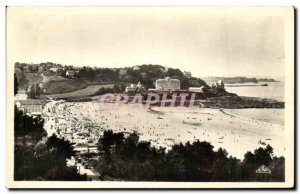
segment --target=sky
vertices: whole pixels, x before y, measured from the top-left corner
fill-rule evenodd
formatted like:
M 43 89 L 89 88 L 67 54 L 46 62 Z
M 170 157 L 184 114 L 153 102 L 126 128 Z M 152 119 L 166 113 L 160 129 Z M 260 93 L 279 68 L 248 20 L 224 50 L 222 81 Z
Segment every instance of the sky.
M 286 52 L 286 36 L 289 31 L 286 28 L 287 15 L 284 9 L 258 8 L 230 8 L 224 9 L 217 7 L 211 8 L 193 7 L 65 7 L 7 7 L 7 55 L 10 62 L 22 62 L 31 63 L 52 62 L 74 66 L 123 67 L 145 64 L 158 64 L 169 67 L 178 68 L 184 71 L 191 71 L 193 76 L 260 76 L 275 77 L 284 75 Z

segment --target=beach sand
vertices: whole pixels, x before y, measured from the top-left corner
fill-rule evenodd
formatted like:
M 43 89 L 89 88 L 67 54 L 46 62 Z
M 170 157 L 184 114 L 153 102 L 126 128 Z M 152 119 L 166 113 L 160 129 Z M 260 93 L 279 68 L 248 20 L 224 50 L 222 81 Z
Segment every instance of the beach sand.
M 49 119 L 45 121 L 45 127 L 48 133 L 53 133 L 57 127 L 66 129 L 71 132 L 75 128 L 79 128 L 93 134 L 99 131 L 102 132 L 105 130 L 111 129 L 116 132 L 123 132 L 128 133 L 137 132 L 140 136 L 140 141 L 146 140 L 151 142 L 152 146 L 158 147 L 162 146 L 168 149 L 175 143 L 184 143 L 188 141 L 192 142 L 197 140 L 210 142 L 214 147 L 214 149 L 222 148 L 226 149 L 229 155 L 242 159 L 247 151 L 252 151 L 259 147 L 265 147 L 265 144 L 270 144 L 274 149 L 274 155 L 279 156 L 284 156 L 284 126 L 266 118 L 259 120 L 252 117 L 255 115 L 255 108 L 247 119 L 247 114 L 238 115 L 238 113 L 230 110 L 199 108 L 195 109 L 176 107 L 171 108 L 165 107 L 140 108 L 136 105 L 123 104 L 115 109 L 104 109 L 96 102 L 72 102 L 56 103 L 51 102 L 51 105 L 46 104 L 52 108 L 53 112 L 48 113 Z M 273 109 L 266 109 L 264 113 L 265 115 L 268 111 L 271 118 Z M 82 122 L 84 126 L 80 125 L 74 125 Z M 53 119 L 53 115 L 59 119 Z M 73 124 L 69 123 L 71 119 Z

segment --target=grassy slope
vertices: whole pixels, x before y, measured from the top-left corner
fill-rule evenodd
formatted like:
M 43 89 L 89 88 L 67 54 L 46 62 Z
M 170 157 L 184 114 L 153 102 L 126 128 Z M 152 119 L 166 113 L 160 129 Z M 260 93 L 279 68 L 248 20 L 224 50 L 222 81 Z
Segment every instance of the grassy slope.
M 60 97 L 85 96 L 93 94 L 100 89 L 96 85 L 103 84 L 103 87 L 108 87 L 106 86 L 112 87 L 110 84 L 104 83 L 100 83 L 96 81 L 91 81 L 76 79 L 70 79 L 63 77 L 55 75 L 51 75 L 47 74 L 48 75 L 43 75 L 43 82 L 45 82 L 46 95 L 47 94 L 49 94 L 54 97 Z M 92 87 L 87 87 L 90 86 Z
M 104 88 L 111 87 L 114 85 L 112 84 L 101 84 L 103 85 L 97 84 L 99 85 L 89 85 L 88 87 L 71 92 L 62 93 L 58 94 L 54 94 L 48 95 L 49 97 L 56 98 L 80 98 L 90 96 L 94 94 L 102 87 Z
M 67 79 L 65 80 L 54 80 L 47 82 L 45 86 L 46 90 L 46 94 L 56 94 L 70 92 L 82 89 L 87 87 L 88 85 L 85 81 L 79 80 Z
M 16 69 L 15 72 L 17 76 L 19 84 L 19 89 L 27 89 L 29 85 L 39 84 L 39 83 L 43 82 L 46 90 L 46 94 L 60 94 L 72 92 L 86 88 L 90 85 L 94 85 L 102 83 L 94 82 L 90 82 L 83 80 L 79 80 L 69 79 L 58 75 L 54 73 L 46 73 L 42 74 L 36 73 L 24 73 L 18 69 Z

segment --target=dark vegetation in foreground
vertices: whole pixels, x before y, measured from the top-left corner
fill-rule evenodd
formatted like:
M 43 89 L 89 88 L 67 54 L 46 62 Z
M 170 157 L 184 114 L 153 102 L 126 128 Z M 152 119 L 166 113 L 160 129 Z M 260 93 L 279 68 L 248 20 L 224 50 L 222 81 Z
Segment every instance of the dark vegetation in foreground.
M 247 152 L 242 161 L 228 155 L 225 149 L 213 150 L 213 146 L 207 142 L 196 141 L 191 143 L 181 144 L 175 144 L 168 152 L 163 148 L 158 149 L 150 146 L 150 141 L 139 141 L 139 137 L 135 132 L 125 136 L 125 133 L 114 133 L 111 131 L 105 131 L 102 138 L 99 139 L 98 146 L 98 154 L 88 154 L 84 156 L 88 162 L 100 175 L 100 180 L 145 181 L 172 181 L 201 182 L 235 182 L 264 181 L 281 182 L 285 180 L 284 174 L 285 170 L 285 161 L 283 157 L 279 157 L 273 156 L 273 148 L 268 145 L 264 148 L 259 148 L 253 152 Z M 14 159 L 14 179 L 17 181 L 22 180 L 65 181 L 84 181 L 88 180 L 87 175 L 80 175 L 75 167 L 66 167 L 66 160 L 76 155 L 73 146 L 69 141 L 57 138 L 54 134 L 43 141 L 43 120 L 38 117 L 34 118 L 23 114 L 22 111 L 15 110 L 15 136 Z M 256 171 L 262 164 L 271 170 L 271 174 L 257 174 Z
M 37 116 L 35 118 L 25 115 L 15 107 L 14 130 L 15 137 L 14 156 L 14 180 L 19 181 L 25 180 L 48 181 L 82 181 L 87 180 L 87 176 L 78 174 L 76 167 L 66 167 L 66 159 L 70 159 L 71 156 L 74 156 L 75 152 L 73 149 L 73 145 L 68 141 L 58 138 L 54 135 L 50 137 L 45 141 L 42 141 L 41 136 L 45 132 L 43 128 L 43 120 Z
M 135 133 L 125 137 L 123 133 L 114 133 L 111 131 L 105 131 L 103 137 L 99 141 L 99 145 L 98 149 L 105 154 L 99 157 L 99 161 L 96 167 L 103 180 L 116 180 L 139 181 L 161 181 L 214 182 L 218 181 L 227 182 L 268 181 L 284 181 L 285 161 L 283 157 L 277 157 L 273 156 L 273 148 L 268 145 L 264 148 L 258 148 L 253 152 L 247 152 L 242 161 L 228 155 L 225 149 L 213 150 L 213 146 L 207 142 L 196 141 L 192 143 L 188 142 L 185 144 L 175 144 L 170 151 L 166 152 L 163 148 L 157 149 L 150 146 L 150 142 L 144 141 L 139 141 L 139 136 Z M 263 165 L 267 166 L 271 170 L 271 174 L 257 174 L 256 170 Z

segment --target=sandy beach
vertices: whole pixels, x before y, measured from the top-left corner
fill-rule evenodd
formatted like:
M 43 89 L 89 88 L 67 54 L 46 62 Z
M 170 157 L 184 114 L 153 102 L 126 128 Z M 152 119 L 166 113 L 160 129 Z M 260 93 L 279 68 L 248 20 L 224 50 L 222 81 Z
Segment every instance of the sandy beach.
M 196 140 L 211 142 L 215 149 L 222 148 L 226 149 L 229 155 L 242 159 L 247 151 L 252 151 L 257 148 L 270 144 L 274 149 L 274 155 L 280 156 L 284 156 L 284 142 L 282 138 L 284 134 L 284 126 L 273 120 L 265 118 L 262 120 L 250 117 L 261 109 L 247 110 L 254 113 L 248 114 L 240 114 L 231 110 L 199 108 L 195 109 L 174 107 L 175 108 L 151 107 L 150 109 L 140 108 L 136 105 L 124 104 L 115 109 L 102 109 L 98 102 L 53 102 L 48 103 L 45 107 L 44 114 L 48 116 L 45 120 L 45 127 L 49 135 L 60 130 L 60 134 L 64 133 L 73 134 L 72 142 L 75 138 L 78 142 L 85 143 L 97 140 L 104 130 L 111 129 L 116 132 L 123 132 L 127 133 L 137 132 L 140 136 L 140 141 L 146 140 L 151 142 L 151 145 L 157 147 L 163 146 L 168 150 L 175 143 L 184 143 L 188 141 L 192 142 Z M 77 134 L 87 132 L 93 134 L 88 137 L 84 138 Z M 264 114 L 274 114 L 274 109 L 264 109 Z M 280 119 L 280 115 L 283 110 L 275 109 L 277 116 L 277 120 Z M 284 118 L 282 113 L 282 123 Z

